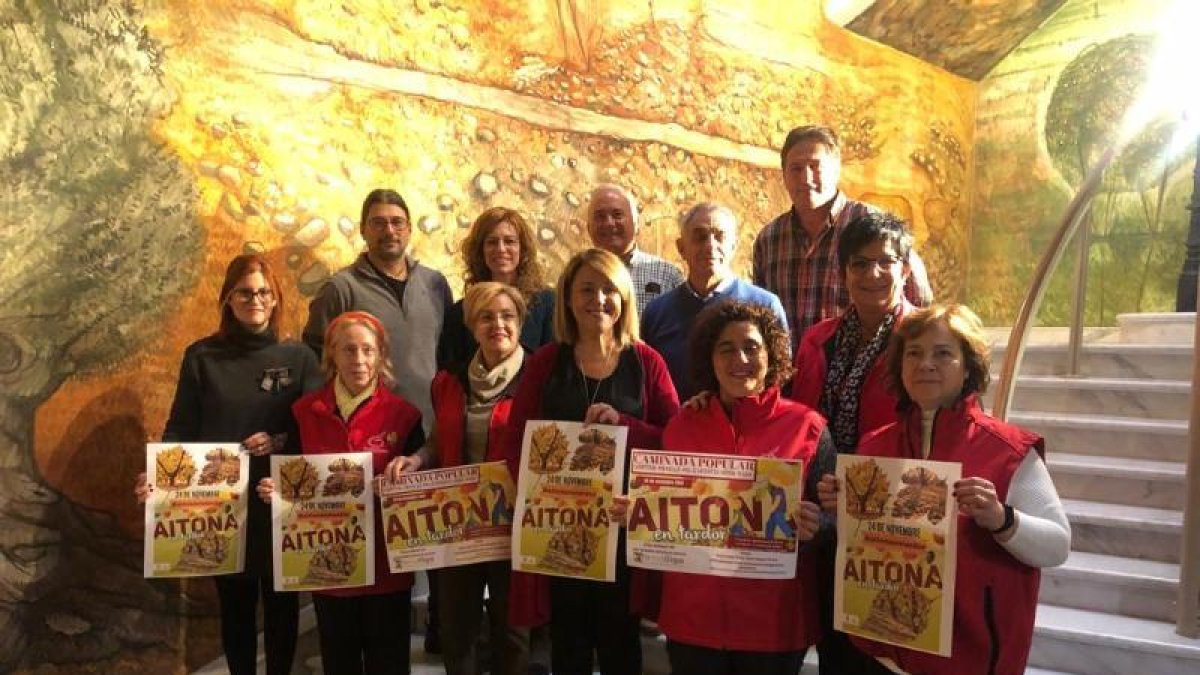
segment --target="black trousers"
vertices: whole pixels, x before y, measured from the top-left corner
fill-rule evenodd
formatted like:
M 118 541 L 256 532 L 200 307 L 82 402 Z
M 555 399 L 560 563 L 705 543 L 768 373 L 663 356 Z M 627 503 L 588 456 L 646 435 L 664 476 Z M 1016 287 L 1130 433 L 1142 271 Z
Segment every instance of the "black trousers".
M 595 652 L 601 675 L 641 675 L 640 619 L 629 612 L 629 569 L 619 564 L 616 584 L 564 578 L 552 578 L 550 591 L 551 609 L 550 637 L 551 641 L 551 669 L 554 675 L 591 675 L 593 671 L 593 652 Z
M 272 578 L 237 575 L 214 577 L 220 608 L 222 646 L 231 675 L 254 675 L 256 671 L 257 649 L 257 630 L 256 613 L 260 595 L 263 603 L 264 646 L 267 675 L 288 675 L 291 670 L 296 649 L 298 628 L 298 594 L 274 591 Z
M 410 590 L 365 596 L 335 597 L 313 593 L 313 601 L 317 617 L 323 670 L 328 675 L 408 675 L 410 662 L 409 643 L 411 604 Z
M 668 640 L 667 651 L 673 675 L 798 675 L 807 650 L 782 652 L 766 652 L 722 650 L 682 643 Z

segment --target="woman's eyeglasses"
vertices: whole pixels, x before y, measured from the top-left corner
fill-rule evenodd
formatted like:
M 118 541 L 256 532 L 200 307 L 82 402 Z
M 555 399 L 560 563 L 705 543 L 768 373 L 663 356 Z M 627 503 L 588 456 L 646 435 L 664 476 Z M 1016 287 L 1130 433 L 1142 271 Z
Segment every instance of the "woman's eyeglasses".
M 239 288 L 231 291 L 231 297 L 239 302 L 249 304 L 256 298 L 263 304 L 270 304 L 274 298 L 274 294 L 272 290 L 268 288 L 263 288 L 255 290 Z

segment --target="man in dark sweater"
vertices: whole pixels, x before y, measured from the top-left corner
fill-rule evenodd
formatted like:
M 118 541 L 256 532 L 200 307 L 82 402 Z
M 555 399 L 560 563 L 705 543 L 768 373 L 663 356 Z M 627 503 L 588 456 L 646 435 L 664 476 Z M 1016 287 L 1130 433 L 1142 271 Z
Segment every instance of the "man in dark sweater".
M 421 410 L 424 428 L 428 434 L 433 417 L 430 388 L 436 369 L 436 350 L 445 314 L 452 303 L 452 295 L 445 277 L 439 272 L 422 265 L 409 255 L 412 227 L 409 210 L 402 196 L 390 189 L 375 189 L 367 196 L 362 208 L 360 231 L 368 249 L 352 264 L 333 275 L 310 304 L 308 321 L 303 333 L 304 341 L 320 355 L 325 330 L 330 321 L 343 312 L 354 310 L 369 312 L 381 321 L 388 333 L 391 343 L 391 359 L 395 370 L 394 391 Z

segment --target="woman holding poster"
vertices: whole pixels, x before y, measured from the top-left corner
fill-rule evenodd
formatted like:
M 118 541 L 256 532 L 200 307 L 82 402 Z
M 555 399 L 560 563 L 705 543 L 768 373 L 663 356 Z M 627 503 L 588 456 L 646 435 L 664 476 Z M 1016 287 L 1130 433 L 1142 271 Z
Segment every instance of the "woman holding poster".
M 163 434 L 163 442 L 239 442 L 250 456 L 250 486 L 269 474 L 270 454 L 296 454 L 300 446 L 290 406 L 307 390 L 319 386 L 319 367 L 311 350 L 297 341 L 280 341 L 277 332 L 284 305 L 282 290 L 268 260 L 254 254 L 235 257 L 228 266 L 219 296 L 220 326 L 216 333 L 189 345 L 184 354 L 172 407 Z M 298 606 L 296 594 L 275 592 L 271 576 L 269 507 L 252 498 L 248 503 L 245 567 L 243 574 L 215 577 L 220 609 L 222 645 L 229 670 L 233 675 L 254 675 L 256 667 L 257 641 L 256 615 L 258 599 L 262 598 L 267 675 L 285 675 L 291 671 L 297 638 Z M 136 492 L 144 502 L 152 487 L 141 473 Z
M 748 303 L 725 302 L 707 309 L 699 316 L 691 338 L 693 381 L 702 389 L 716 392 L 698 409 L 686 408 L 670 422 L 664 432 L 663 447 L 667 450 L 804 460 L 806 501 L 786 519 L 775 515 L 783 507 L 772 493 L 763 511 L 772 514 L 766 530 L 795 528 L 800 542 L 811 541 L 823 527 L 816 500 L 816 479 L 833 466 L 834 448 L 823 418 L 808 406 L 782 398 L 779 387 L 792 372 L 788 333 L 769 309 Z M 659 625 L 668 638 L 667 647 L 673 673 L 695 675 L 744 673 L 785 675 L 798 672 L 808 647 L 819 638 L 814 570 L 808 552 L 801 551 L 796 577 L 788 579 L 752 579 L 673 572 L 664 572 Z
M 627 426 L 630 447 L 659 449 L 663 425 L 678 411 L 678 400 L 662 357 L 638 339 L 638 318 L 630 274 L 619 258 L 603 250 L 590 249 L 575 255 L 568 263 L 557 284 L 554 323 L 557 342 L 544 346 L 529 359 L 512 405 L 507 445 L 507 459 L 516 480 L 526 420 L 543 419 Z M 513 572 L 509 618 L 514 625 L 535 626 L 550 622 L 552 671 L 558 675 L 592 674 L 592 652 L 597 652 L 600 671 L 606 675 L 635 675 L 641 672 L 639 619 L 630 608 L 630 574 L 620 545 L 615 584 Z
M 978 399 L 989 381 L 989 354 L 981 322 L 975 314 L 962 305 L 937 305 L 910 313 L 896 329 L 888 362 L 888 375 L 899 384 L 901 420 L 862 440 L 859 455 L 936 460 L 961 463 L 963 478 L 951 486 L 958 513 L 957 564 L 960 570 L 955 587 L 953 633 L 949 658 L 857 637 L 852 641 L 878 660 L 878 673 L 905 672 L 936 675 L 975 672 L 1016 675 L 1024 672 L 1032 637 L 1041 569 L 1064 563 L 1070 548 L 1070 528 L 1053 483 L 1042 459 L 1042 437 L 993 418 L 984 412 Z M 827 475 L 820 484 L 822 507 L 836 508 L 837 479 Z
M 887 347 L 897 321 L 915 309 L 904 298 L 904 287 L 911 273 L 909 262 L 913 239 L 905 223 L 891 213 L 869 212 L 850 222 L 837 239 L 838 266 L 851 303 L 842 315 L 819 322 L 805 332 L 797 350 L 790 397 L 819 411 L 828 420 L 832 439 L 839 453 L 854 453 L 861 436 L 896 421 L 897 394 L 888 384 L 886 369 Z M 834 551 L 832 545 L 817 552 L 821 618 L 825 634 L 817 646 L 822 674 L 849 672 L 858 669 L 866 657 L 856 650 L 844 633 L 832 630 Z
M 515 287 L 487 280 L 468 287 L 462 305 L 464 316 L 478 350 L 461 366 L 439 372 L 432 382 L 432 397 L 435 416 L 431 445 L 437 453 L 435 460 L 442 468 L 503 460 L 505 435 L 513 399 L 525 362 L 525 352 L 519 342 L 526 311 L 525 299 Z M 447 675 L 472 675 L 481 671 L 476 646 L 486 588 L 490 629 L 491 673 L 498 675 L 526 675 L 529 658 L 529 630 L 509 624 L 507 619 L 510 571 L 508 559 L 440 569 L 438 586 L 443 659 Z M 422 469 L 421 464 L 394 461 L 389 471 L 394 477 L 406 470 Z M 494 508 L 503 510 L 506 502 L 504 494 L 494 494 Z M 502 512 L 493 513 L 493 520 L 507 515 Z
M 351 311 L 340 315 L 329 324 L 324 337 L 322 366 L 327 378 L 326 386 L 301 398 L 292 408 L 297 419 L 304 454 L 371 452 L 373 475 L 380 475 L 395 457 L 413 455 L 424 445 L 425 438 L 418 409 L 389 390 L 393 377 L 388 336 L 382 324 L 368 312 Z M 339 675 L 373 674 L 404 675 L 408 674 L 412 573 L 390 574 L 377 509 L 373 527 L 375 539 L 375 583 L 369 586 L 313 592 L 313 603 L 316 611 L 324 672 Z M 276 486 L 269 477 L 259 482 L 258 494 L 268 502 Z

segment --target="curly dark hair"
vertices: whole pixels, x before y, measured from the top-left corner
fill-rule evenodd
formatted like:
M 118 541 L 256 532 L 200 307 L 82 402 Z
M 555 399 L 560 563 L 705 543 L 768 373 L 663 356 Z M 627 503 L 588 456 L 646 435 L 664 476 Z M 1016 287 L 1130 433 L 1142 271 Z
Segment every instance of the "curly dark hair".
M 466 288 L 480 282 L 493 280 L 484 259 L 484 242 L 495 227 L 504 222 L 509 223 L 516 230 L 520 246 L 520 255 L 517 267 L 517 281 L 515 285 L 527 302 L 536 293 L 546 288 L 538 255 L 538 245 L 530 225 L 516 210 L 500 206 L 487 209 L 477 217 L 462 244 L 462 253 L 466 270 L 464 278 Z
M 719 384 L 712 365 L 712 357 L 721 333 L 728 324 L 739 322 L 747 322 L 755 325 L 763 337 L 764 346 L 767 351 L 767 374 L 765 380 L 767 387 L 781 385 L 790 379 L 794 371 L 788 331 L 769 307 L 750 303 L 731 300 L 717 303 L 705 309 L 698 315 L 689 337 L 691 371 L 694 384 L 698 390 L 719 391 Z

